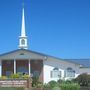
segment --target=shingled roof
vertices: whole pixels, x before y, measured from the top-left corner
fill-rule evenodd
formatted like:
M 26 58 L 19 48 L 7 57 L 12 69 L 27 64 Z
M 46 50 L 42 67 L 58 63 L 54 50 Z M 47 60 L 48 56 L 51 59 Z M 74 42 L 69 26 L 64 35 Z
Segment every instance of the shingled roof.
M 66 60 L 78 63 L 81 65 L 83 65 L 85 67 L 90 67 L 90 59 L 64 59 Z

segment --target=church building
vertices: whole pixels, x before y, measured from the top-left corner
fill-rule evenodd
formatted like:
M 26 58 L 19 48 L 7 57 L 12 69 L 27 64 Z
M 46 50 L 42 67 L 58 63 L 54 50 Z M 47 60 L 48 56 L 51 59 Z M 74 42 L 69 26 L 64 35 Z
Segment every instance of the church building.
M 68 79 L 70 80 L 77 77 L 79 75 L 83 73 L 87 73 L 90 74 L 90 69 L 89 67 L 85 67 L 82 65 L 78 63 L 67 60 L 60 58 L 56 58 L 58 57 L 51 56 L 37 52 L 29 50 L 28 49 L 28 42 L 25 29 L 25 20 L 24 9 L 23 7 L 22 14 L 22 22 L 21 35 L 19 37 L 19 46 L 17 47 L 20 47 L 16 50 L 11 51 L 0 55 L 0 76 L 10 76 L 13 72 L 14 74 L 19 73 L 26 73 L 30 76 L 38 76 L 40 81 L 44 82 L 42 83 L 47 83 L 52 80 L 58 81 L 56 80 L 60 79 L 66 80 Z

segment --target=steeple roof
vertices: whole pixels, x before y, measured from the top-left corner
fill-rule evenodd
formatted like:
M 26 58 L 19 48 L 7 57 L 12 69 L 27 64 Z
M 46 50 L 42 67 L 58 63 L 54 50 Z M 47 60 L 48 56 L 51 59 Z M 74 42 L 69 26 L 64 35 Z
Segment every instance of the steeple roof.
M 22 9 L 22 20 L 21 33 L 19 40 L 19 49 L 28 49 L 28 46 L 27 43 L 28 45 L 27 38 L 25 31 L 25 19 L 24 10 L 24 6 Z
M 24 8 L 23 6 L 22 13 L 22 22 L 21 33 L 21 37 L 25 37 L 26 36 L 25 29 L 25 19 L 24 12 Z

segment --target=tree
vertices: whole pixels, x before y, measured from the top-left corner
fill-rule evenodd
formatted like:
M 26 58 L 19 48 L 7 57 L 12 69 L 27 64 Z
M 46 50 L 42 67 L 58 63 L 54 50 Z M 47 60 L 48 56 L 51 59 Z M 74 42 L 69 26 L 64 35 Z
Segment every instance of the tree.
M 90 75 L 86 73 L 84 73 L 80 75 L 74 80 L 77 81 L 80 85 L 81 86 L 88 86 L 90 83 Z

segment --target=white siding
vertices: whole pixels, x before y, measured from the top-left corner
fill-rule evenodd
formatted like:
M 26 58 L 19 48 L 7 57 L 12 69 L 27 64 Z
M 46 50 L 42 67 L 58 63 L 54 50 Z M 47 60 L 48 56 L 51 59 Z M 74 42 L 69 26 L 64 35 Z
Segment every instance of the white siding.
M 90 68 L 80 68 L 79 72 L 80 74 L 85 73 L 86 73 L 90 74 Z
M 44 61 L 44 83 L 48 83 L 49 81 L 54 80 L 56 81 L 60 78 L 51 78 L 51 71 L 53 70 L 54 66 L 53 65 L 51 66 L 52 65 L 47 65 L 47 63 L 50 64 L 48 63 L 52 64 L 51 63 L 53 64 L 53 62 L 50 62 Z M 64 72 L 62 69 L 58 69 L 61 71 L 62 75 L 63 75 L 63 71 Z M 62 77 L 63 77 L 63 76 L 62 76 Z
M 70 78 L 66 78 L 64 77 L 64 73 L 66 69 L 66 68 L 70 67 L 74 69 L 75 71 L 75 76 L 76 78 L 79 74 L 79 66 L 75 64 L 68 62 L 60 60 L 56 60 L 52 58 L 48 58 L 45 62 L 44 60 L 44 83 L 48 83 L 49 81 L 54 80 L 56 81 L 59 80 L 59 76 L 58 78 L 52 78 L 50 77 L 50 73 L 53 69 L 54 68 L 56 67 L 59 68 L 60 72 L 61 70 L 61 79 L 64 79 L 65 80 Z

